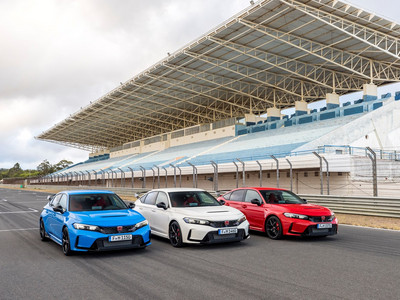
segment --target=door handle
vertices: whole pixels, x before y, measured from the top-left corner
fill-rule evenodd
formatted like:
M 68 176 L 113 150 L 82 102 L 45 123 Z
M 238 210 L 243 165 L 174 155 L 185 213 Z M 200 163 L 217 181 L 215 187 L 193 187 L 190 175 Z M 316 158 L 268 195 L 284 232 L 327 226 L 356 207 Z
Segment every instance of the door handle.
M 246 208 L 248 206 L 246 205 L 242 205 L 243 208 Z
M 157 210 L 152 209 L 152 212 L 155 212 Z
M 226 206 L 230 206 L 230 204 L 229 203 L 225 203 Z

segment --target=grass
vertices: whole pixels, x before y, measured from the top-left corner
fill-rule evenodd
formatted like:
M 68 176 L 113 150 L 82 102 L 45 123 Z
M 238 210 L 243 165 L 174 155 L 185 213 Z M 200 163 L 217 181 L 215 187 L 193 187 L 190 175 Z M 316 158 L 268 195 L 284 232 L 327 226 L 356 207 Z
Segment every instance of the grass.
M 400 230 L 400 218 L 379 217 L 371 216 L 357 215 L 337 213 L 336 216 L 339 220 L 339 224 L 353 225 L 358 226 L 363 226 L 375 228 L 389 229 L 396 230 Z M 54 189 L 48 189 L 46 190 L 38 188 L 37 189 L 33 188 L 22 188 L 4 186 L 0 185 L 0 188 L 4 188 L 20 190 L 24 190 L 37 191 L 49 193 L 56 193 L 60 191 L 56 186 Z M 136 201 L 136 198 L 133 196 L 121 196 L 124 200 L 132 202 Z

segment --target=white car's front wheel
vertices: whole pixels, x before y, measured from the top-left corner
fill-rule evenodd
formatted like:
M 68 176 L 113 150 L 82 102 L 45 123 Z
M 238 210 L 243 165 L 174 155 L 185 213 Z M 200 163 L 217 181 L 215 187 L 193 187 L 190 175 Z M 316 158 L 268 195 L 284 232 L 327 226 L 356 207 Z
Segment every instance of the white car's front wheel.
M 178 222 L 174 221 L 170 223 L 169 230 L 169 239 L 173 247 L 181 247 L 183 246 L 182 237 L 182 233 L 179 225 Z

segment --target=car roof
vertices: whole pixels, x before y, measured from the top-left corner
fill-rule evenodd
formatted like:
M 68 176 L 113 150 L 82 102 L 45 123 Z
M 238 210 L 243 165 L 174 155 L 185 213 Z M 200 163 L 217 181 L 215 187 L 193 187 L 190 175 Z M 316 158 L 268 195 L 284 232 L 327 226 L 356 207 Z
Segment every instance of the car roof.
M 286 189 L 279 188 L 265 187 L 240 187 L 242 188 L 237 188 L 232 190 L 248 189 L 252 189 L 260 191 L 261 190 L 275 190 L 286 191 Z
M 59 193 L 64 193 L 70 195 L 88 194 L 114 194 L 114 192 L 106 190 L 66 190 Z
M 157 191 L 162 191 L 167 193 L 172 192 L 182 192 L 199 191 L 205 191 L 204 189 L 194 188 L 161 188 L 157 189 L 154 189 L 148 192 Z

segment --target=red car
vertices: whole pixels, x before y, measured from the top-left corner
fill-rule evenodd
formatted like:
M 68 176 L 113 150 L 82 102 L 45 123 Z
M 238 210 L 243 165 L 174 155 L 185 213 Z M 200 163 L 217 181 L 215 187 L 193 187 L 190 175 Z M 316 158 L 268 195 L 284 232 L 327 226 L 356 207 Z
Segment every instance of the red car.
M 250 229 L 265 232 L 270 239 L 280 239 L 283 235 L 306 236 L 325 236 L 337 234 L 338 222 L 333 212 L 329 209 L 318 205 L 308 204 L 306 200 L 300 198 L 292 192 L 282 189 L 255 187 L 250 188 L 238 188 L 218 197 L 219 201 L 224 204 L 238 209 L 244 213 L 250 225 Z

